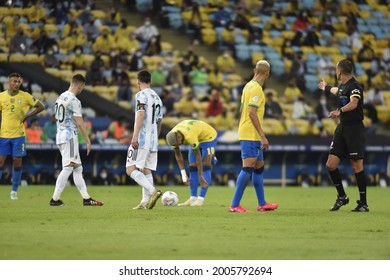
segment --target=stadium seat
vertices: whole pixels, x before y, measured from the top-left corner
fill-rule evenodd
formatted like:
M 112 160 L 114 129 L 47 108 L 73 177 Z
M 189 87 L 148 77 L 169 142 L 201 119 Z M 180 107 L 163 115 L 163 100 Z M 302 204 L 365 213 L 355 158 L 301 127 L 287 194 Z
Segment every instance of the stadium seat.
M 244 44 L 238 44 L 236 45 L 235 46 L 236 52 L 236 56 L 238 60 L 242 61 L 246 61 L 247 60 L 251 57 L 250 54 L 250 49 L 248 45 Z
M 202 41 L 207 45 L 213 45 L 217 40 L 217 35 L 215 31 L 211 28 L 202 28 L 201 32 L 202 36 Z

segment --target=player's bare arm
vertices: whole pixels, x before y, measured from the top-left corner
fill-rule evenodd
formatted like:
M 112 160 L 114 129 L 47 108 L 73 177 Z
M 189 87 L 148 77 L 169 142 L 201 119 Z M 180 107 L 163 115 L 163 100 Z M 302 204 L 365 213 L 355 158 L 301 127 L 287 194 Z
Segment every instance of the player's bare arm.
M 357 108 L 359 100 L 359 98 L 355 97 L 351 97 L 350 102 L 346 104 L 346 105 L 342 107 L 337 109 L 338 110 L 331 111 L 329 114 L 329 118 L 336 118 L 340 116 L 341 114 L 346 112 L 351 111 Z
M 207 188 L 208 186 L 208 184 L 205 178 L 204 179 L 203 170 L 202 156 L 199 147 L 193 149 L 194 155 L 195 153 L 196 161 L 196 165 L 197 165 L 199 181 L 202 188 Z
M 138 149 L 138 141 L 139 133 L 141 129 L 145 116 L 145 104 L 139 104 L 135 122 L 135 126 L 133 136 L 131 141 L 131 145 L 134 149 Z
M 162 124 L 162 118 L 159 118 L 156 123 L 157 124 L 158 136 L 160 135 Z
M 182 179 L 183 183 L 187 184 L 189 183 L 187 173 L 186 175 L 184 160 L 181 152 L 179 146 L 175 146 L 177 147 L 174 147 L 174 152 L 176 160 L 181 171 Z
M 83 118 L 78 116 L 75 116 L 74 118 L 76 121 L 78 128 L 78 129 L 86 142 L 87 154 L 88 156 L 91 150 L 91 143 L 89 137 L 87 133 L 85 124 Z
M 269 144 L 268 140 L 265 136 L 265 134 L 261 127 L 257 114 L 257 108 L 250 105 L 249 116 L 256 130 L 259 134 L 261 139 L 262 144 L 262 148 L 263 150 L 267 150 L 269 148 Z
M 324 91 L 325 91 L 327 84 L 325 80 L 323 78 L 318 84 L 318 88 Z M 330 91 L 333 95 L 336 95 L 338 91 L 338 87 L 332 87 L 331 86 Z
M 34 108 L 35 108 L 35 109 L 25 115 L 25 116 L 21 122 L 22 123 L 27 119 L 38 114 L 44 110 L 45 110 L 45 108 L 43 104 L 39 101 L 38 101 Z

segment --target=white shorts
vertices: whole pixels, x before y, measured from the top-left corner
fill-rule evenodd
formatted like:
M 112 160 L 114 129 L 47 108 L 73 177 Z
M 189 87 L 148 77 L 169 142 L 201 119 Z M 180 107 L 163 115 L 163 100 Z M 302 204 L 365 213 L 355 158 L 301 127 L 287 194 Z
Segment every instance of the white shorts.
M 155 171 L 157 167 L 157 152 L 152 152 L 148 150 L 143 149 L 139 149 L 135 150 L 131 145 L 128 150 L 126 163 L 126 167 L 134 166 L 134 164 L 137 168 L 142 169 L 146 168 Z
M 68 165 L 72 162 L 76 164 L 80 164 L 81 166 L 81 159 L 79 153 L 79 147 L 78 136 L 74 137 L 69 141 L 65 143 L 57 145 L 60 151 L 62 158 L 62 167 L 64 167 Z

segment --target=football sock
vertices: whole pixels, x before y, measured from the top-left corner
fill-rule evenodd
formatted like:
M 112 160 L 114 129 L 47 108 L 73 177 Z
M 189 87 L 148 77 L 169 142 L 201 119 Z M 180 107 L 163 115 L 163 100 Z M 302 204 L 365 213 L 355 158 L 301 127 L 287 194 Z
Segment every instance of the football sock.
M 156 190 L 155 188 L 146 177 L 143 173 L 137 170 L 135 170 L 131 173 L 130 177 L 135 181 L 141 186 L 150 194 L 153 194 Z
M 198 171 L 197 167 L 193 166 L 191 166 L 189 167 L 190 171 L 190 196 L 198 197 L 197 196 L 197 191 L 199 184 L 199 180 Z
M 87 191 L 87 187 L 84 179 L 82 174 L 83 170 L 83 168 L 81 165 L 73 170 L 73 178 L 74 182 L 80 193 L 84 200 L 85 199 L 89 199 L 90 197 L 90 196 Z
M 206 180 L 209 186 L 210 186 L 211 182 L 211 167 L 209 166 L 203 166 L 203 173 L 204 177 Z M 204 189 L 205 188 L 200 187 L 200 192 L 199 196 L 204 198 L 207 192 L 208 188 L 208 187 Z
M 199 196 L 197 199 L 203 202 L 204 202 L 204 197 Z
M 341 176 L 338 169 L 336 167 L 336 169 L 332 171 L 328 170 L 330 177 L 333 183 L 337 190 L 339 197 L 343 197 L 347 195 L 346 194 L 343 187 L 342 183 Z
M 13 168 L 12 179 L 12 191 L 17 192 L 20 184 L 22 173 L 21 167 L 15 167 Z
M 150 196 L 150 194 L 144 189 L 146 188 L 142 188 L 142 197 L 141 204 L 146 205 L 146 203 L 148 203 Z M 150 183 L 154 186 L 154 181 L 153 176 L 152 174 L 149 174 L 145 175 L 145 176 Z
M 360 201 L 363 203 L 367 205 L 366 196 L 366 188 L 367 186 L 365 172 L 363 169 L 361 172 L 355 173 L 355 175 L 359 191 L 360 197 Z
M 232 203 L 232 207 L 236 207 L 240 205 L 240 202 L 248 182 L 251 176 L 254 169 L 253 167 L 243 167 L 237 179 L 236 184 L 236 188 L 233 199 Z
M 56 184 L 54 193 L 52 197 L 55 201 L 59 200 L 62 193 L 68 181 L 68 179 L 70 175 L 73 171 L 73 167 L 64 167 L 60 173 L 56 181 Z
M 255 189 L 259 205 L 262 206 L 266 204 L 265 198 L 264 187 L 263 176 L 264 166 L 258 169 L 254 169 L 254 171 L 252 174 L 252 182 Z

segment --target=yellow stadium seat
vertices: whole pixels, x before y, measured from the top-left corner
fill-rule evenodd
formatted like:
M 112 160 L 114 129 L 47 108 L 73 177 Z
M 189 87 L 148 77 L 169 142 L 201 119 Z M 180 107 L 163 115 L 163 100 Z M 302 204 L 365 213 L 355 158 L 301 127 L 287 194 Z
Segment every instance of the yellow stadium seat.
M 13 7 L 10 9 L 10 13 L 13 15 L 18 15 L 22 16 L 26 14 L 25 9 L 17 7 Z
M 390 111 L 388 106 L 380 105 L 381 106 L 376 106 L 377 114 L 379 120 L 383 123 L 387 123 L 390 119 Z
M 57 77 L 59 76 L 59 69 L 57 68 L 45 68 L 45 71 L 50 74 Z
M 202 30 L 201 28 L 202 40 L 206 45 L 210 45 L 214 44 L 217 40 L 217 36 L 215 30 L 211 28 L 203 28 Z
M 8 61 L 8 54 L 4 53 L 0 53 L 0 62 L 4 62 Z
M 64 80 L 66 81 L 70 81 L 74 74 L 75 73 L 71 70 L 59 70 L 59 77 Z
M 15 54 L 11 54 L 9 60 L 11 62 L 25 62 L 25 56 L 23 54 L 17 53 L 13 53 Z
M 43 63 L 43 58 L 45 57 L 41 56 L 40 56 L 36 54 L 26 54 L 25 57 L 25 62 L 34 63 Z
M 123 101 L 119 101 L 118 104 L 120 106 L 128 110 L 130 110 L 132 107 L 131 103 L 127 101 L 121 100 Z M 165 124 L 165 120 L 164 118 L 164 122 Z
M 44 26 L 44 30 L 45 30 L 47 34 L 57 34 L 58 32 L 58 30 L 57 25 L 53 24 L 45 24 Z
M 282 34 L 283 38 L 287 39 L 291 39 L 295 36 L 295 32 L 290 30 L 285 30 L 281 32 L 283 33 Z
M 337 126 L 337 124 L 335 120 L 333 119 L 325 118 L 321 120 L 323 126 L 323 130 L 329 135 L 333 135 L 335 130 Z
M 370 11 L 368 10 L 360 10 L 359 13 L 360 17 L 364 19 L 366 18 L 370 18 L 371 16 Z
M 256 65 L 256 63 L 260 60 L 264 59 L 265 58 L 264 53 L 260 52 L 252 52 L 251 57 L 252 61 L 252 65 Z
M 281 121 L 276 119 L 271 119 L 265 118 L 263 124 L 263 128 L 266 135 L 281 135 L 286 134 L 286 129 Z
M 162 51 L 167 52 L 171 52 L 173 49 L 173 45 L 171 43 L 167 42 L 161 42 L 161 47 Z
M 96 18 L 102 19 L 106 18 L 106 12 L 102 10 L 91 10 L 91 16 L 92 14 L 93 18 L 97 19 Z

